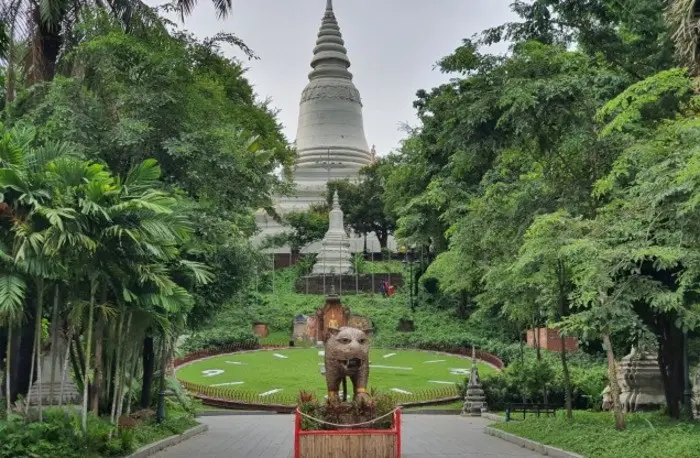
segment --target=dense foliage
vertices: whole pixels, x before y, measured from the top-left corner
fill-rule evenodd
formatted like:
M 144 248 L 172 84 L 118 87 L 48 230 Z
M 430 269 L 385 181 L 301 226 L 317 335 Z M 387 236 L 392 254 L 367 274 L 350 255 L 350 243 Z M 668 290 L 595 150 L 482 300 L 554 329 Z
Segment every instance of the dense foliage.
M 679 416 L 683 390 L 683 339 L 693 339 L 698 325 L 696 260 L 699 253 L 695 227 L 696 213 L 694 140 L 697 135 L 697 81 L 678 65 L 696 68 L 690 40 L 697 35 L 693 14 L 693 3 L 649 0 L 631 2 L 537 0 L 512 4 L 520 20 L 482 32 L 439 61 L 439 69 L 454 76 L 450 83 L 419 93 L 415 104 L 421 121 L 391 160 L 395 164 L 387 180 L 385 211 L 397 219 L 397 236 L 417 246 L 428 246 L 436 258 L 423 278 L 432 280 L 462 308 L 483 316 L 504 317 L 520 330 L 540 326 L 555 326 L 595 346 L 602 342 L 611 362 L 633 344 L 658 353 L 670 415 Z M 509 39 L 510 53 L 494 56 L 483 51 L 486 45 Z M 563 351 L 560 361 L 571 407 L 574 385 Z M 613 390 L 617 387 L 611 363 L 609 377 Z
M 294 156 L 272 111 L 255 97 L 241 63 L 221 56 L 219 43 L 242 44 L 225 33 L 203 41 L 173 29 L 152 14 L 150 26 L 128 28 L 106 11 L 77 2 L 81 9 L 69 29 L 60 30 L 66 45 L 50 78 L 17 78 L 1 117 L 0 134 L 0 355 L 6 362 L 2 386 L 8 414 L 29 408 L 20 402 L 42 368 L 35 363 L 48 345 L 51 372 L 74 380 L 83 395 L 83 430 L 88 431 L 88 410 L 107 417 L 111 423 L 133 409 L 154 407 L 157 376 L 162 383 L 171 365 L 176 339 L 187 328 L 194 328 L 243 291 L 253 279 L 254 265 L 263 262 L 248 242 L 255 229 L 252 210 L 270 205 L 272 195 L 284 187 L 273 171 L 287 168 Z M 49 344 L 41 345 L 41 322 L 49 320 Z M 4 59 L 3 74 L 20 69 Z M 15 50 L 24 43 L 16 39 L 11 42 Z

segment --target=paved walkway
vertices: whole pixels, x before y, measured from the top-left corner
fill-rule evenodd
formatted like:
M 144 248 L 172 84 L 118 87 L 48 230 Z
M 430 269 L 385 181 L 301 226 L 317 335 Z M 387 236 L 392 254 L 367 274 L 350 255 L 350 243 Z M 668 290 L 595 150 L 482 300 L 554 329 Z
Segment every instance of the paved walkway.
M 201 421 L 209 426 L 209 431 L 155 455 L 156 458 L 292 458 L 293 437 L 293 415 L 231 415 L 221 416 L 201 417 Z M 542 457 L 540 455 L 483 433 L 483 427 L 489 423 L 481 418 L 463 418 L 458 416 L 438 415 L 403 415 L 403 458 L 461 457 L 516 458 Z

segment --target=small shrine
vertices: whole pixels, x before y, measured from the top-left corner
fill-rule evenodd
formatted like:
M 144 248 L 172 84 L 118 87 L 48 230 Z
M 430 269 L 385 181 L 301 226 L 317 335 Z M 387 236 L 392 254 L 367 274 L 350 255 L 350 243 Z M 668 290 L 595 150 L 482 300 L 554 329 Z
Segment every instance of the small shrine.
M 648 352 L 639 352 L 634 346 L 630 353 L 622 359 L 618 367 L 617 379 L 620 390 L 620 402 L 625 412 L 649 411 L 661 409 L 666 404 L 663 381 L 656 357 Z M 612 402 L 609 385 L 603 392 L 603 409 L 608 410 L 612 408 Z
M 313 276 L 326 275 L 345 275 L 353 272 L 351 260 L 352 256 L 350 252 L 350 239 L 345 231 L 343 219 L 343 213 L 340 207 L 337 190 L 333 196 L 332 209 L 329 214 L 329 228 L 324 237 L 321 250 L 317 256 L 311 275 Z
M 326 342 L 330 334 L 329 329 L 339 329 L 348 325 L 350 317 L 350 311 L 348 307 L 341 304 L 341 297 L 335 293 L 335 287 L 331 287 L 331 292 L 326 298 L 325 304 L 316 314 L 316 342 Z
M 463 416 L 481 416 L 482 412 L 488 410 L 485 393 L 481 385 L 478 369 L 476 363 L 474 346 L 472 349 L 472 364 L 466 390 L 462 413 Z

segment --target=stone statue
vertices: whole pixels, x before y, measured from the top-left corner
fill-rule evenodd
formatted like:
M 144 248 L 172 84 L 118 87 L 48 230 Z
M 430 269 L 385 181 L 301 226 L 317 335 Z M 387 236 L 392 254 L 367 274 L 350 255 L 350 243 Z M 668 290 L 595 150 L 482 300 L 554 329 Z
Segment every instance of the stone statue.
M 364 402 L 369 400 L 369 396 L 366 392 L 369 373 L 369 337 L 373 330 L 363 330 L 347 327 L 338 328 L 329 329 L 330 335 L 325 345 L 325 374 L 328 391 L 328 399 L 333 402 L 338 400 L 338 395 L 341 382 L 348 376 L 352 381 L 355 401 Z

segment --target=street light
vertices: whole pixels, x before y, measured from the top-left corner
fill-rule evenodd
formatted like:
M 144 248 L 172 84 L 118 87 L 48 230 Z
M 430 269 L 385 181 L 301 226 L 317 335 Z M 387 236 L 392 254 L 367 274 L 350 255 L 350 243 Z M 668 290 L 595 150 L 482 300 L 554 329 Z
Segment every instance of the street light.
M 414 271 L 413 267 L 415 263 L 420 262 L 414 259 L 414 255 L 413 248 L 410 248 L 406 251 L 404 260 L 402 263 L 405 271 L 408 271 L 409 275 L 408 281 L 409 291 L 409 300 L 410 308 L 413 313 L 414 310 L 414 284 L 415 280 L 414 275 Z

